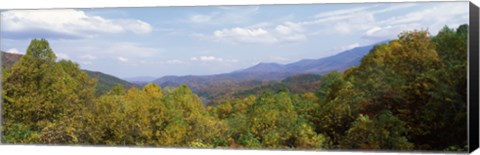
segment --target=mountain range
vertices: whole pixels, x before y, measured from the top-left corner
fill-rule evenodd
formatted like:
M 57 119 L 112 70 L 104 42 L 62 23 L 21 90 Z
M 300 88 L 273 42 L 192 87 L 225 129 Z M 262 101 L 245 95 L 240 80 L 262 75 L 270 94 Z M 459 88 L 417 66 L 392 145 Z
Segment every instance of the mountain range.
M 254 66 L 244 69 L 222 74 L 198 76 L 191 75 L 185 76 L 165 76 L 152 81 L 163 86 L 174 86 L 182 84 L 192 85 L 199 84 L 208 84 L 222 82 L 235 82 L 255 80 L 262 81 L 281 80 L 292 75 L 303 74 L 316 74 L 321 75 L 333 71 L 337 71 L 341 72 L 352 66 L 358 65 L 363 57 L 372 49 L 374 45 L 369 45 L 367 46 L 359 47 L 348 50 L 332 56 L 318 59 L 305 59 L 289 64 L 267 63 L 260 63 Z
M 347 50 L 335 55 L 318 59 L 305 59 L 292 63 L 287 64 L 269 63 L 260 63 L 254 66 L 244 69 L 222 74 L 197 76 L 193 75 L 181 76 L 166 76 L 150 81 L 148 81 L 142 83 L 153 82 L 160 85 L 162 87 L 176 87 L 183 84 L 187 85 L 204 100 L 204 104 L 214 99 L 228 97 L 243 92 L 258 92 L 256 90 L 262 90 L 260 87 L 267 85 L 277 85 L 282 80 L 292 76 L 308 74 L 321 75 L 334 71 L 342 72 L 350 67 L 358 65 L 363 57 L 369 53 L 369 52 L 376 44 L 366 46 L 358 47 L 348 50 Z
M 305 59 L 292 63 L 283 65 L 275 63 L 260 63 L 252 67 L 242 70 L 236 71 L 233 73 L 284 73 L 279 75 L 292 75 L 304 73 L 315 74 L 324 74 L 335 70 L 341 72 L 348 68 L 359 64 L 361 59 L 365 55 L 372 49 L 374 45 L 367 46 L 359 47 L 349 50 L 345 51 L 335 55 L 323 58 L 317 59 Z

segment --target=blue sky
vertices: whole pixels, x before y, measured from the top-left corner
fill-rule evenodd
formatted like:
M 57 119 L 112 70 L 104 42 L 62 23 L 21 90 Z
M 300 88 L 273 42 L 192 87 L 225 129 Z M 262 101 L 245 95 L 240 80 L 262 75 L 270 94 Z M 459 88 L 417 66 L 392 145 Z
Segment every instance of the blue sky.
M 84 69 L 99 71 L 123 78 L 141 76 L 160 77 L 166 75 L 203 75 L 229 72 L 249 67 L 262 62 L 273 62 L 283 64 L 294 62 L 303 59 L 316 59 L 332 55 L 345 50 L 394 38 L 402 31 L 418 29 L 428 29 L 433 36 L 444 26 L 455 27 L 468 22 L 468 2 L 424 2 L 420 3 L 373 3 L 351 4 L 281 5 L 186 7 L 111 8 L 99 9 L 29 10 L 2 11 L 1 15 L 0 40 L 0 49 L 12 53 L 24 53 L 32 38 L 46 38 L 59 58 L 74 60 Z

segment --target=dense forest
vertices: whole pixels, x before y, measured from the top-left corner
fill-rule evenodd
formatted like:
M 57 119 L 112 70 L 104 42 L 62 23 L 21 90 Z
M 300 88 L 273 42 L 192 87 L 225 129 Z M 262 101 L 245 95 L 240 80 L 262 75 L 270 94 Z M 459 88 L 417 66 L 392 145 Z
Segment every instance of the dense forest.
M 342 73 L 334 71 L 319 77 L 321 82 L 316 81 L 314 90 L 298 88 L 288 90 L 294 86 L 282 86 L 263 87 L 250 91 L 238 92 L 240 97 L 228 99 L 217 105 L 205 106 L 197 95 L 186 84 L 175 88 L 168 87 L 164 88 L 152 83 L 141 87 L 127 87 L 119 84 L 100 96 L 96 95 L 97 79 L 91 78 L 74 62 L 67 60 L 58 60 L 46 39 L 32 39 L 25 55 L 14 65 L 2 71 L 2 142 L 17 144 L 55 144 L 177 147 L 212 148 L 281 149 L 334 150 L 356 149 L 369 150 L 420 150 L 443 151 L 467 151 L 467 45 L 468 25 L 462 25 L 455 29 L 444 27 L 436 36 L 432 36 L 425 30 L 403 32 L 395 40 L 375 46 L 362 60 L 360 65 L 348 69 Z

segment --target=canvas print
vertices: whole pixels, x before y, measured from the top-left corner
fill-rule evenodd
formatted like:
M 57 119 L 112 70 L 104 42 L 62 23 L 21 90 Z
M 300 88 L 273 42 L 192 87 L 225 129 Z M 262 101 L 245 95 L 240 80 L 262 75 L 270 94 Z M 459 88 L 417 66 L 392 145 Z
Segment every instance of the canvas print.
M 1 10 L 0 42 L 2 71 L 1 84 L 1 143 L 6 144 L 61 145 L 136 147 L 295 150 L 349 150 L 461 152 L 467 151 L 467 53 L 469 18 L 469 2 L 424 2 L 420 3 L 373 3 L 221 6 L 114 8 L 25 10 Z

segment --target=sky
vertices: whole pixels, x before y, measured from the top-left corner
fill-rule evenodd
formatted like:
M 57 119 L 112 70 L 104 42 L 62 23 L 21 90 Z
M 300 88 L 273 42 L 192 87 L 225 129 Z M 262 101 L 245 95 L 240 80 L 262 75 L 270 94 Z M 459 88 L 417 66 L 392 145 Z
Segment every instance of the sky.
M 0 50 L 12 53 L 24 54 L 32 38 L 46 38 L 58 59 L 67 59 L 78 63 L 82 69 L 98 71 L 122 78 L 145 76 L 158 77 L 169 75 L 204 75 L 226 73 L 250 67 L 261 62 L 285 64 L 305 59 L 316 59 L 333 55 L 346 50 L 396 38 L 400 32 L 425 29 L 434 35 L 445 26 L 455 28 L 462 24 L 468 23 L 468 2 L 419 2 L 415 3 L 371 3 L 291 5 L 269 5 L 173 7 L 69 9 L 41 10 L 5 10 L 1 12 L 0 35 Z

